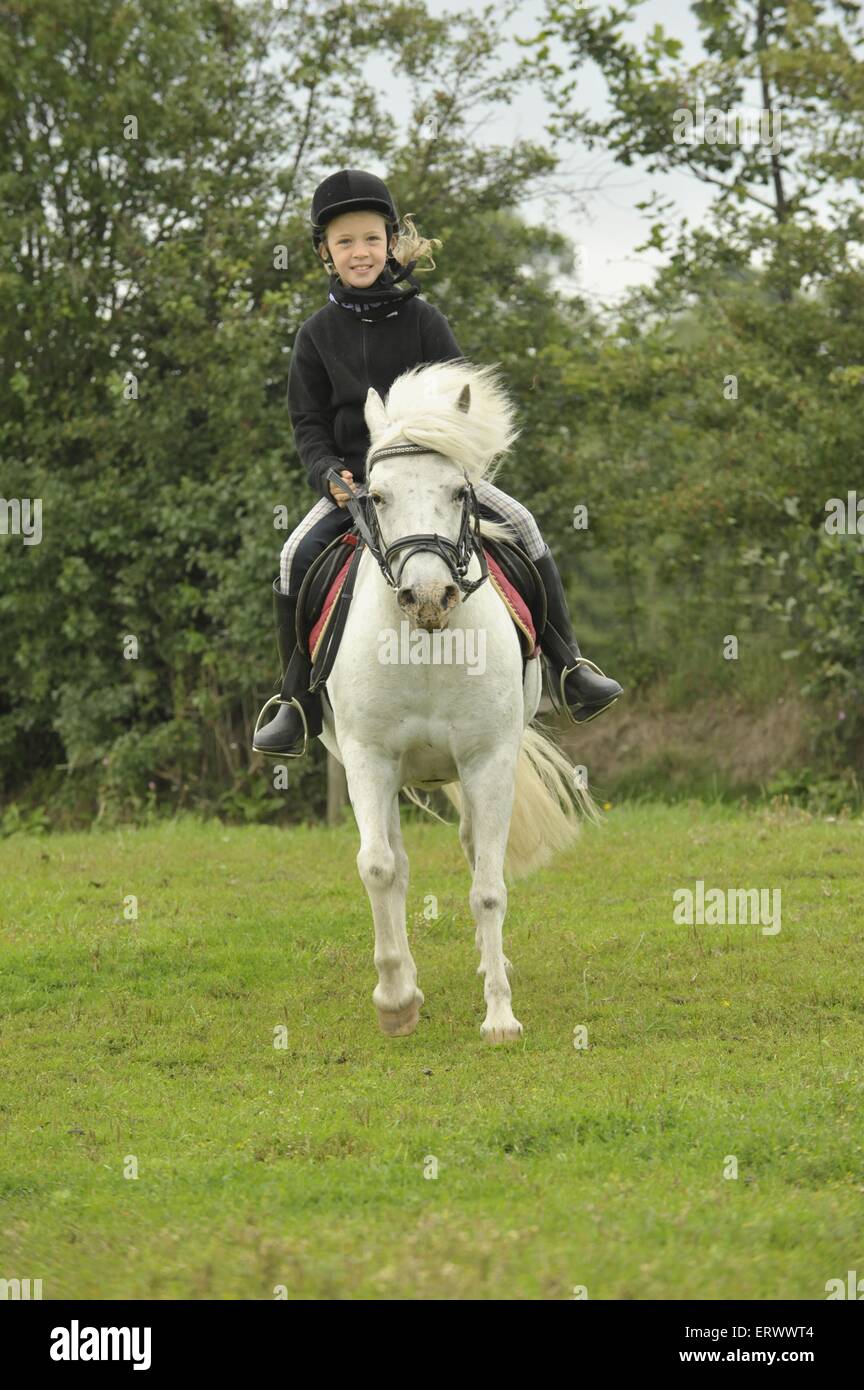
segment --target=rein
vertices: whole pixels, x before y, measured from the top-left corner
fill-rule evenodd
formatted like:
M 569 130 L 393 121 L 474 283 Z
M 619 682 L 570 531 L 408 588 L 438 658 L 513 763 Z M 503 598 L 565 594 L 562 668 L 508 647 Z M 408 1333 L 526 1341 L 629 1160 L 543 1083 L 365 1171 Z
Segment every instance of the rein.
M 398 589 L 402 570 L 413 554 L 425 551 L 434 553 L 444 560 L 455 582 L 466 597 L 475 591 L 488 577 L 488 567 L 480 536 L 480 517 L 476 494 L 466 472 L 459 533 L 456 542 L 435 533 L 425 533 L 402 537 L 385 548 L 376 510 L 364 483 L 356 490 L 331 467 L 326 478 L 348 494 L 347 507 L 363 542 L 375 559 L 389 587 Z M 377 459 L 393 455 L 434 453 L 447 457 L 439 452 L 412 443 L 375 450 L 366 462 L 368 470 Z M 469 581 L 466 577 L 468 567 L 475 553 L 480 561 L 481 573 L 477 580 Z M 404 552 L 394 577 L 391 565 L 391 557 Z

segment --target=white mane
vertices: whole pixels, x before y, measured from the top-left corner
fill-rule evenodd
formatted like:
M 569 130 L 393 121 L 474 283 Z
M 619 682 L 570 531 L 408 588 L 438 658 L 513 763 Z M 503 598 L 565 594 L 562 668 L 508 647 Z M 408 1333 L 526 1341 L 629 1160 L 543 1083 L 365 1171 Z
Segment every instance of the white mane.
M 372 451 L 396 443 L 411 442 L 444 454 L 466 472 L 472 484 L 483 478 L 491 479 L 508 451 L 521 432 L 515 425 L 516 408 L 496 376 L 498 364 L 478 366 L 456 360 L 419 365 L 405 372 L 392 383 L 383 406 L 384 414 L 367 412 Z M 456 404 L 465 385 L 471 393 L 467 413 Z

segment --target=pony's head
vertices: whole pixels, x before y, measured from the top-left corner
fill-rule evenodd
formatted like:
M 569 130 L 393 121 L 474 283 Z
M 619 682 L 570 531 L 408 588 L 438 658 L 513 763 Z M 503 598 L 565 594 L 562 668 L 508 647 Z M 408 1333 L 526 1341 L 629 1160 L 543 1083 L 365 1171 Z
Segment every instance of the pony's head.
M 405 536 L 432 532 L 455 542 L 459 532 L 466 484 L 492 477 L 498 463 L 521 432 L 515 425 L 515 407 L 496 377 L 496 366 L 473 366 L 458 360 L 413 367 L 394 381 L 385 401 L 370 387 L 364 409 L 371 442 L 367 463 L 367 489 L 375 507 L 385 547 Z M 426 629 L 443 628 L 462 597 L 442 557 L 424 550 L 408 557 L 399 576 L 398 602 L 407 615 Z M 368 458 L 378 450 L 408 442 L 429 450 L 428 454 L 383 457 L 368 464 Z
M 503 455 L 509 450 L 521 431 L 515 427 L 515 406 L 497 377 L 498 364 L 477 366 L 460 360 L 418 365 L 399 376 L 390 387 L 385 403 L 371 386 L 364 409 L 371 440 L 370 451 L 408 441 L 445 455 L 473 484 L 484 478 L 491 480 Z

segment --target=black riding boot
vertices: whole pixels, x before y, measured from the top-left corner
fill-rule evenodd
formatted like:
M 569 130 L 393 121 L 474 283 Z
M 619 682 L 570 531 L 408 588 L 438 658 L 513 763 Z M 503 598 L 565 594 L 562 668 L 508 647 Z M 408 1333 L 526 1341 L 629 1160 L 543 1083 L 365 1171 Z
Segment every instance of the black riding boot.
M 594 664 L 582 656 L 573 633 L 562 581 L 553 556 L 547 547 L 545 554 L 533 562 L 544 583 L 547 599 L 547 623 L 539 638 L 542 651 L 550 666 L 556 703 L 564 707 L 573 723 L 587 722 L 611 706 L 624 691 L 618 682 L 605 676 Z
M 272 584 L 278 648 L 283 676 L 280 696 L 274 698 L 292 702 L 276 705 L 276 716 L 253 735 L 253 751 L 285 757 L 301 757 L 306 753 L 309 739 L 320 734 L 322 727 L 321 696 L 308 690 L 311 666 L 308 654 L 298 647 L 295 622 L 298 595 L 284 595 L 278 579 Z

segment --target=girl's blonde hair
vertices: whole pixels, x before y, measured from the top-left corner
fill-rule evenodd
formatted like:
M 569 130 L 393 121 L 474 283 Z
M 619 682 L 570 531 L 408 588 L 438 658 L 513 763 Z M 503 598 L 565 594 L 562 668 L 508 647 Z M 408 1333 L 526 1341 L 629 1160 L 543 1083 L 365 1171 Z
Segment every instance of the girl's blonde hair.
M 427 266 L 416 266 L 413 273 L 430 271 L 436 268 L 433 252 L 441 248 L 444 242 L 437 238 L 427 239 L 419 233 L 413 221 L 413 215 L 407 213 L 403 218 L 404 230 L 401 226 L 397 232 L 398 240 L 393 252 L 394 258 L 403 266 L 409 264 L 411 260 L 419 260 L 427 255 L 431 263 Z
M 397 242 L 391 254 L 400 265 L 404 266 L 415 260 L 427 257 L 432 264 L 425 266 L 416 265 L 412 274 L 432 271 L 437 267 L 432 253 L 443 246 L 443 242 L 437 238 L 425 238 L 418 231 L 414 223 L 412 214 L 405 214 L 397 231 Z M 328 260 L 321 259 L 326 269 L 330 256 L 328 247 Z M 327 233 L 325 228 L 324 237 L 325 245 L 327 240 Z

